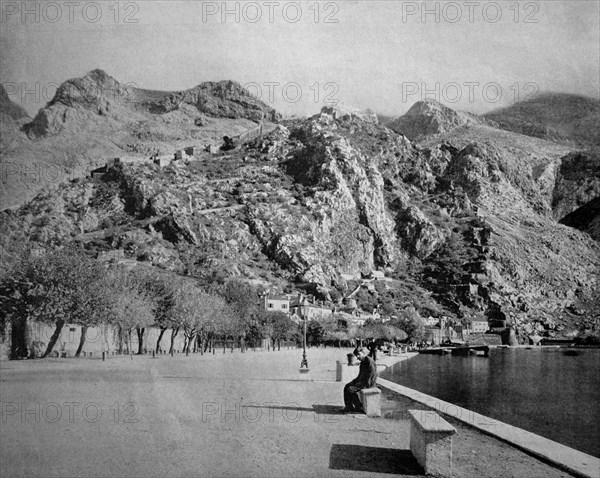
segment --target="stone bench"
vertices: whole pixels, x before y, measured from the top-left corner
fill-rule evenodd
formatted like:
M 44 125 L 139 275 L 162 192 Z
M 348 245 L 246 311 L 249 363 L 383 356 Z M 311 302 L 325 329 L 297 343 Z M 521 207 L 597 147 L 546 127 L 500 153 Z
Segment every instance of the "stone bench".
M 67 350 L 61 350 L 59 351 L 54 351 L 55 355 L 56 353 L 56 358 L 62 358 L 60 357 L 66 358 L 70 355 L 69 354 Z
M 452 477 L 452 435 L 456 434 L 456 429 L 450 424 L 433 411 L 427 410 L 408 410 L 411 419 L 410 438 L 410 450 L 417 461 L 423 468 L 426 474 L 441 477 Z
M 381 417 L 381 408 L 380 404 L 381 390 L 376 387 L 372 388 L 364 389 L 359 391 L 358 395 L 364 410 L 365 414 L 370 417 Z

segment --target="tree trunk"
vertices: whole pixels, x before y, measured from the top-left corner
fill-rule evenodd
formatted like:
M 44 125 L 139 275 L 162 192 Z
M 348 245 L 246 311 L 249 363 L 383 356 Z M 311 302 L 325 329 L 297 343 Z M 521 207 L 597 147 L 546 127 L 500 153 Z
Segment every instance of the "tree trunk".
M 62 329 L 64 325 L 64 320 L 60 320 L 55 323 L 57 324 L 56 325 L 55 330 L 49 342 L 45 352 L 42 357 L 43 358 L 47 357 L 51 352 L 57 341 L 60 336 Z
M 119 354 L 123 354 L 124 342 L 124 331 L 123 329 L 119 324 L 117 333 L 118 339 L 118 346 L 117 353 Z
M 170 354 L 174 352 L 174 342 L 177 335 L 179 331 L 179 327 L 176 327 L 172 329 L 172 331 L 171 340 L 169 352 Z
M 190 349 L 195 338 L 195 333 L 191 333 L 188 339 L 187 338 L 187 343 L 186 347 L 184 347 L 186 355 L 189 355 Z
M 11 358 L 14 359 L 25 358 L 29 356 L 27 344 L 28 340 L 27 333 L 27 318 L 20 318 L 12 323 L 11 332 Z
M 79 345 L 75 354 L 75 357 L 79 357 L 80 355 L 85 342 L 87 329 L 88 329 L 88 326 L 82 326 L 81 333 L 81 335 Z
M 138 328 L 140 327 L 136 328 L 136 329 L 138 337 L 138 350 L 137 354 L 139 355 L 143 353 L 143 341 L 145 330 L 145 328 Z
M 160 343 L 163 336 L 167 328 L 161 327 L 160 330 L 159 336 L 157 340 L 156 347 L 156 354 L 159 354 L 161 350 Z

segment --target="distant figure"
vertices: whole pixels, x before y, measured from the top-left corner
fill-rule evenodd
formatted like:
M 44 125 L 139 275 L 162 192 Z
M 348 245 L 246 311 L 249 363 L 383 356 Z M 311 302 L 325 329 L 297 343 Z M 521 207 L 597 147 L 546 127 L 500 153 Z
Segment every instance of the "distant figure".
M 376 363 L 377 359 L 377 356 L 378 348 L 377 344 L 375 340 L 374 340 L 368 345 L 369 353 L 369 357 L 371 357 Z
M 344 403 L 345 405 L 344 412 L 349 413 L 359 412 L 363 411 L 361 403 L 358 394 L 360 390 L 374 387 L 377 379 L 377 374 L 376 365 L 372 358 L 368 356 L 368 350 L 365 348 L 360 348 L 354 352 L 360 362 L 359 376 L 347 384 L 344 388 Z

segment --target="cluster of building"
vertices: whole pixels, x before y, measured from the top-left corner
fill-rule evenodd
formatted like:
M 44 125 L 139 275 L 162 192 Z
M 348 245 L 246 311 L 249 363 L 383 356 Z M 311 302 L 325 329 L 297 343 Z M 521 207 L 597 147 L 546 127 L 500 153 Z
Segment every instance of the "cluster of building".
M 149 157 L 131 156 L 126 156 L 108 159 L 104 165 L 91 171 L 90 175 L 92 179 L 102 179 L 109 169 L 118 164 L 130 164 L 134 163 L 138 164 L 143 163 L 153 163 L 162 168 L 170 164 L 175 161 L 185 163 L 191 160 L 195 159 L 195 155 L 199 152 L 199 148 L 195 146 L 191 146 L 177 150 L 174 154 L 166 155 L 161 155 L 155 154 Z M 212 153 L 215 147 L 209 144 L 206 149 L 208 151 Z
M 381 316 L 376 309 L 371 315 L 360 310 L 357 306 L 356 300 L 352 297 L 356 291 L 344 299 L 341 305 L 327 304 L 321 301 L 317 301 L 314 297 L 301 294 L 287 294 L 265 295 L 264 300 L 264 306 L 266 311 L 286 313 L 293 321 L 311 320 L 318 321 L 323 320 L 335 314 L 338 320 L 346 326 L 353 325 L 364 325 L 367 319 L 380 320 Z M 463 324 L 458 324 L 445 317 L 429 317 L 424 320 L 426 334 L 424 339 L 435 344 L 439 344 L 447 340 L 467 339 L 473 334 L 482 334 L 490 330 L 488 321 L 483 318 L 472 318 Z
M 380 319 L 380 314 L 376 311 L 371 314 L 366 314 L 357 307 L 356 300 L 352 298 L 345 298 L 341 305 L 328 304 L 321 301 L 317 301 L 313 296 L 301 294 L 281 294 L 279 295 L 267 295 L 263 298 L 266 311 L 287 313 L 290 318 L 295 321 L 308 320 L 323 320 L 335 314 L 340 321 L 345 322 L 346 326 L 353 324 L 362 325 L 369 319 Z
M 425 340 L 436 344 L 440 344 L 447 340 L 467 340 L 474 334 L 485 334 L 490 328 L 487 319 L 481 318 L 470 318 L 465 322 L 458 324 L 447 317 L 436 318 L 431 316 L 423 320 L 426 334 Z

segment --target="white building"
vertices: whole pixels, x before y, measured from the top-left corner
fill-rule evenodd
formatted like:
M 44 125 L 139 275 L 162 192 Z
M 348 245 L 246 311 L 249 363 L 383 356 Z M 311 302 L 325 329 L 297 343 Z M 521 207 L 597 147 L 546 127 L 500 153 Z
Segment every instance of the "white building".
M 484 333 L 488 331 L 489 329 L 489 325 L 487 320 L 483 319 L 471 319 L 469 322 L 470 329 L 471 333 Z
M 290 296 L 284 295 L 267 295 L 264 297 L 265 305 L 265 310 L 272 312 L 279 312 L 290 313 Z

